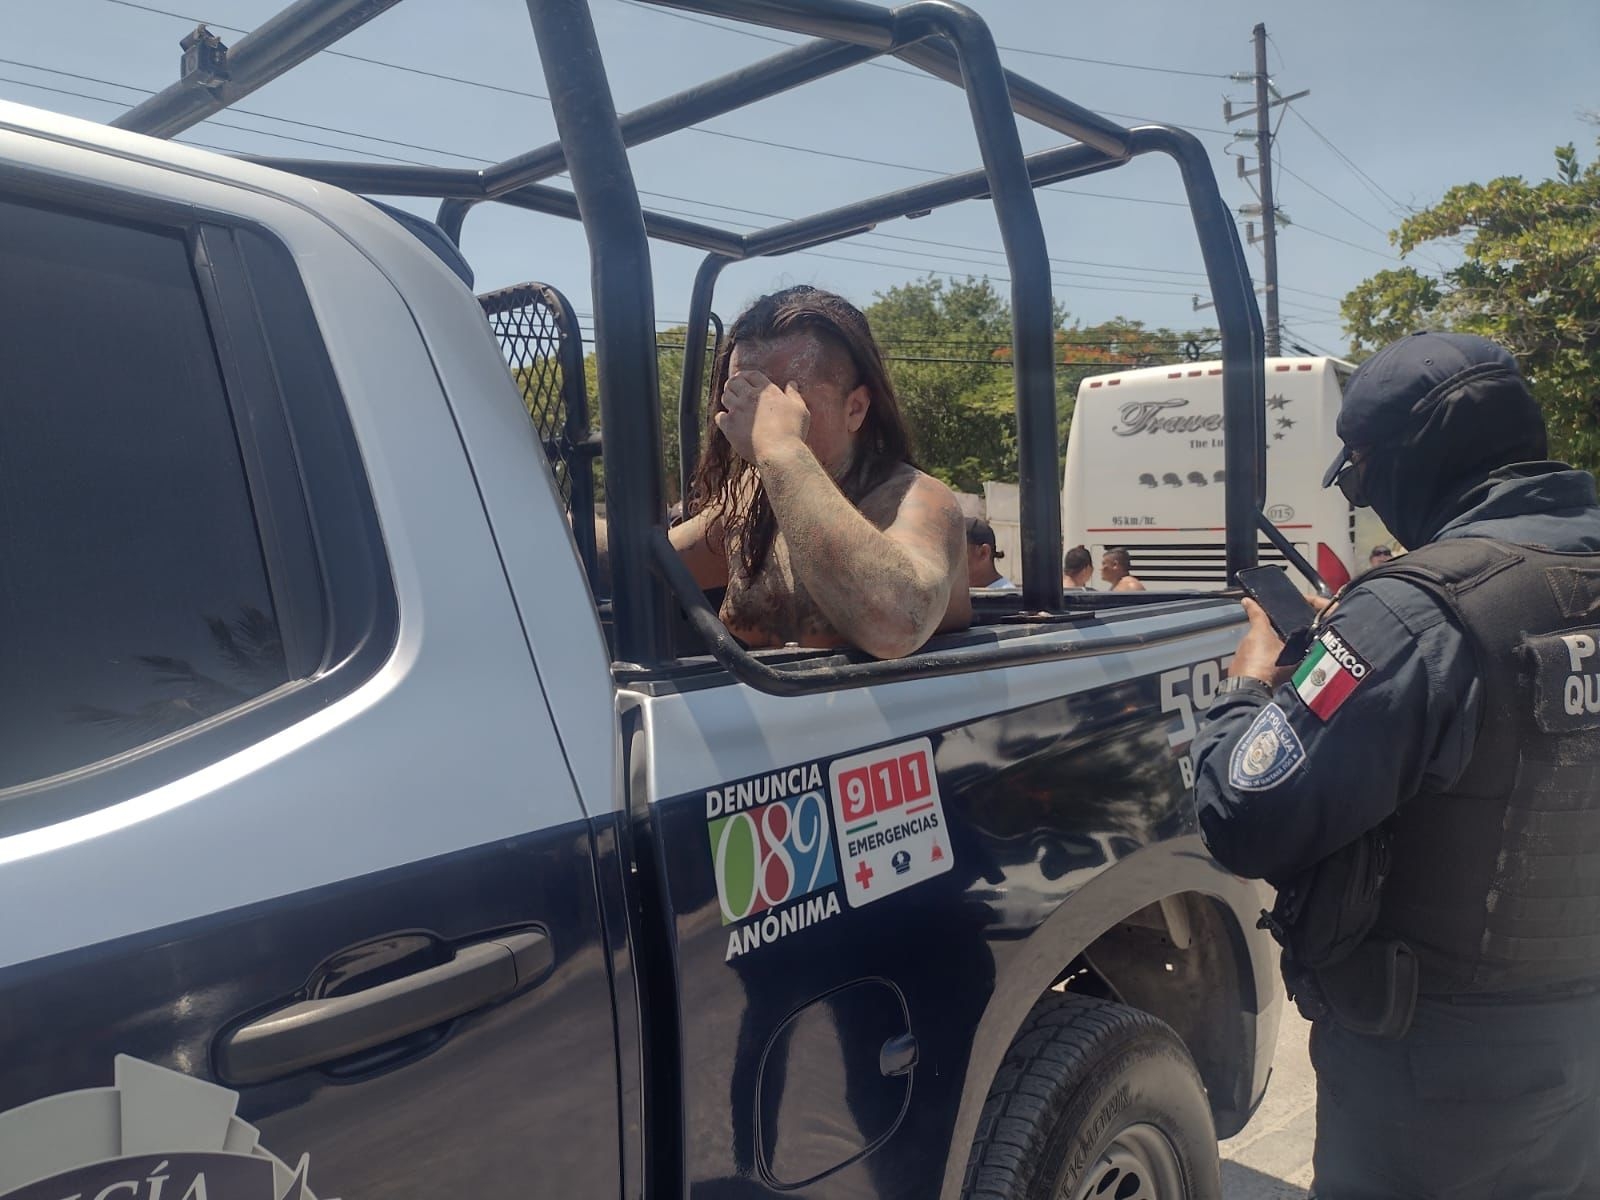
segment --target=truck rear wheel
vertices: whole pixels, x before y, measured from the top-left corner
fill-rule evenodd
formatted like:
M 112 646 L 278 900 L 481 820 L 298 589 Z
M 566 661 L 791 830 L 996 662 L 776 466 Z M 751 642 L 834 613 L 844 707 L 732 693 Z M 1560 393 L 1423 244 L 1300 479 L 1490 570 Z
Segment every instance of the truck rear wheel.
M 1088 996 L 1054 993 L 1035 1008 L 1007 1052 L 982 1114 L 967 1172 L 966 1200 L 1220 1200 L 1218 1153 L 1210 1110 L 1198 1073 L 1181 1040 L 1166 1024 L 1144 1012 Z

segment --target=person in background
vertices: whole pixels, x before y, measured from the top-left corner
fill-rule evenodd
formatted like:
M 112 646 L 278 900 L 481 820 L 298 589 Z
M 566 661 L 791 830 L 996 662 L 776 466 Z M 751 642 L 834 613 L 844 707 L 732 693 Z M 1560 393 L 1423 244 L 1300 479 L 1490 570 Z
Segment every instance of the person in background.
M 1017 585 L 998 571 L 994 561 L 1004 557 L 1004 551 L 997 548 L 995 533 L 987 521 L 981 518 L 971 518 L 966 523 L 966 556 L 969 587 L 973 589 L 1002 590 L 1015 590 Z
M 1386 544 L 1378 544 L 1372 548 L 1369 554 L 1369 569 L 1381 566 L 1391 561 L 1393 557 L 1392 548 Z
M 1063 587 L 1070 590 L 1092 590 L 1092 582 L 1094 571 L 1093 559 L 1086 547 L 1081 545 L 1070 548 L 1066 553 L 1063 562 Z
M 1131 556 L 1125 548 L 1112 547 L 1104 552 L 1101 563 L 1101 579 L 1112 585 L 1111 590 L 1115 592 L 1144 591 L 1146 586 L 1131 573 Z

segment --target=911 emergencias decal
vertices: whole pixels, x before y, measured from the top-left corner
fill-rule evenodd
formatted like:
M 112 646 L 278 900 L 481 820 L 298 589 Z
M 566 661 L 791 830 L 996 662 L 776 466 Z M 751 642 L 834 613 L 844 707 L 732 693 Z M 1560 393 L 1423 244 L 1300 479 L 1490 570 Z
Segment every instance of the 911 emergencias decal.
M 303 1155 L 294 1170 L 258 1145 L 259 1131 L 235 1115 L 238 1094 L 219 1086 L 121 1054 L 113 1061 L 114 1086 L 55 1094 L 0 1114 L 0 1200 L 316 1200 L 307 1183 L 308 1157 Z
M 953 865 L 929 739 L 921 738 L 833 761 L 829 774 L 849 905 L 857 909 L 950 870 Z

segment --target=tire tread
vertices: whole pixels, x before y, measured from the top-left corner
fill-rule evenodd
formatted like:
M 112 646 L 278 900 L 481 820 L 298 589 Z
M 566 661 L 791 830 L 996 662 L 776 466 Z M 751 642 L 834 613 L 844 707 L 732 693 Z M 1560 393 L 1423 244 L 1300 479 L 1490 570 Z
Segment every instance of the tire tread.
M 1148 1013 L 1094 997 L 1055 992 L 1042 1000 L 1029 1014 L 1004 1057 L 982 1110 L 966 1172 L 963 1195 L 968 1200 L 1012 1200 L 1024 1194 L 1025 1178 L 1044 1153 L 1054 1113 L 1067 1102 L 1073 1089 L 1092 1070 L 1094 1062 L 1119 1044 L 1143 1032 L 1177 1040 L 1167 1025 Z

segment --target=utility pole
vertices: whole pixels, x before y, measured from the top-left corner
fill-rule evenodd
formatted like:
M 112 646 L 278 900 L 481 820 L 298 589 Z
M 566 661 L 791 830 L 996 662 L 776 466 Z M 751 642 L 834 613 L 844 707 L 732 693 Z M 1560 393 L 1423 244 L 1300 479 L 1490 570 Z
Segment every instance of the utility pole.
M 1258 23 L 1253 30 L 1255 57 L 1255 90 L 1257 125 L 1257 145 L 1262 213 L 1264 272 L 1266 295 L 1266 354 L 1277 357 L 1281 350 L 1275 215 L 1272 186 L 1272 136 L 1268 92 L 1266 32 L 1264 23 Z
M 1242 158 L 1239 163 L 1239 175 L 1243 178 L 1255 173 L 1259 178 L 1259 212 L 1262 222 L 1262 236 L 1256 238 L 1253 223 L 1247 223 L 1247 237 L 1251 244 L 1261 242 L 1264 259 L 1264 289 L 1266 301 L 1265 339 L 1267 356 L 1280 355 L 1281 343 L 1276 235 L 1278 214 L 1274 204 L 1272 181 L 1272 144 L 1271 109 L 1310 94 L 1305 90 L 1286 97 L 1278 94 L 1267 73 L 1267 37 L 1264 23 L 1258 23 L 1253 30 L 1255 69 L 1251 74 L 1239 73 L 1231 77 L 1238 82 L 1254 82 L 1255 102 L 1253 107 L 1235 112 L 1230 101 L 1224 100 L 1224 118 L 1230 123 L 1254 115 L 1256 120 L 1257 168 L 1253 171 L 1245 170 Z M 1244 212 L 1255 211 L 1248 206 Z

